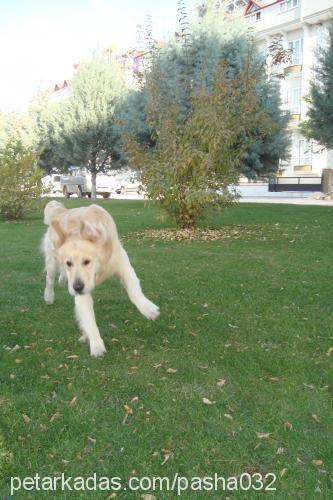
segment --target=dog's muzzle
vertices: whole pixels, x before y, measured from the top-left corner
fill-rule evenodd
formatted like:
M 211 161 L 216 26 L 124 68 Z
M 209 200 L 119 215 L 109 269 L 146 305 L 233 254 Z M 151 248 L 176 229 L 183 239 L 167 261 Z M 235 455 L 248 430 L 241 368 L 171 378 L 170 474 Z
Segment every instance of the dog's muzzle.
M 84 289 L 84 283 L 79 279 L 78 279 L 74 281 L 73 286 L 74 291 L 79 294 L 82 294 Z

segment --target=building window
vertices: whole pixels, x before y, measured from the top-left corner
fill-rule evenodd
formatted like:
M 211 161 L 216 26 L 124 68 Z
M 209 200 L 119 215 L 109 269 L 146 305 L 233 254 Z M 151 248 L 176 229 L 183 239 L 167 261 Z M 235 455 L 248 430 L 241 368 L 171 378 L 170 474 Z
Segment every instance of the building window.
M 292 114 L 300 114 L 300 107 L 301 92 L 301 88 L 297 87 L 293 87 L 295 88 L 291 88 L 287 89 L 287 106 L 289 110 Z
M 298 161 L 299 165 L 307 165 L 312 163 L 312 158 L 311 141 L 305 139 L 301 139 L 300 141 L 299 139 L 298 150 Z
M 259 11 L 260 12 L 255 12 L 246 16 L 247 21 L 251 23 L 258 21 L 261 19 L 261 12 Z
M 285 12 L 283 11 L 289 10 L 293 8 L 297 7 L 298 3 L 298 0 L 285 0 L 284 2 L 280 3 L 280 4 L 279 8 L 280 12 Z
M 303 48 L 303 39 L 296 39 L 298 40 L 293 40 L 288 42 L 288 48 L 291 52 L 291 64 L 294 65 L 298 65 L 302 64 Z

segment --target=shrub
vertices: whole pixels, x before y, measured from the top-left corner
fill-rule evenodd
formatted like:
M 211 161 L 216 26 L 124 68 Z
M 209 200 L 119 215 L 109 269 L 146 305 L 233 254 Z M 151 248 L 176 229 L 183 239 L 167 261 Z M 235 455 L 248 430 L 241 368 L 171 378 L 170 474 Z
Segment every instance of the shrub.
M 23 217 L 24 214 L 40 206 L 42 201 L 41 196 L 45 190 L 42 184 L 43 171 L 36 166 L 36 157 L 31 147 L 24 145 L 20 139 L 9 137 L 0 152 L 0 213 L 6 220 L 15 220 Z

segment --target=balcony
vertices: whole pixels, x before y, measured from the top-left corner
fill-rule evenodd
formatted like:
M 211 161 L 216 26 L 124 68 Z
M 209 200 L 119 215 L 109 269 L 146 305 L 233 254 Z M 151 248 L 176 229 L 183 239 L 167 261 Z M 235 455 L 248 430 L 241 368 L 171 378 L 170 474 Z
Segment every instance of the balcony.
M 279 3 L 276 4 L 272 5 L 268 8 L 261 10 L 261 17 L 252 23 L 253 27 L 260 33 L 264 33 L 271 34 L 278 33 L 283 30 L 288 26 L 286 25 L 292 24 L 294 29 L 301 26 L 300 5 L 297 6 L 285 11 L 281 12 L 279 8 Z
M 289 66 L 286 66 L 284 69 L 284 75 L 286 76 L 298 74 L 302 72 L 302 64 L 293 64 Z

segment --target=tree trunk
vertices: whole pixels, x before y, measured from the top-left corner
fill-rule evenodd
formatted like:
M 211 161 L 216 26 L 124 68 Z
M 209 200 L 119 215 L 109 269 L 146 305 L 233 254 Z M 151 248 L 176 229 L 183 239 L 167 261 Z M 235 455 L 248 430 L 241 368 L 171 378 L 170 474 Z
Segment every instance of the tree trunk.
M 92 169 L 91 174 L 91 198 L 92 200 L 96 200 L 96 180 L 97 174 L 95 169 Z

